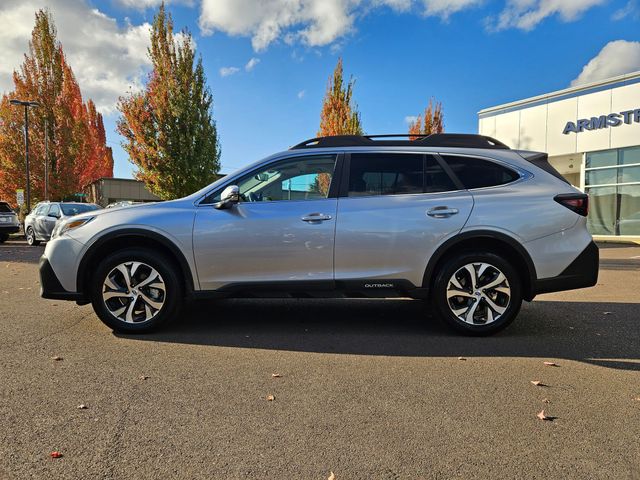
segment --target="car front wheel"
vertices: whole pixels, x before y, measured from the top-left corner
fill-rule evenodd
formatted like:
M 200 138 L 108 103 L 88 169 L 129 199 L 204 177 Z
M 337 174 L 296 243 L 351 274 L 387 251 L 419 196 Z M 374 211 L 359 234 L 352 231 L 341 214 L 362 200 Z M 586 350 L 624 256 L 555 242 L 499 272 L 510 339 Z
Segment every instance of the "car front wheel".
M 469 335 L 488 335 L 503 329 L 513 321 L 521 308 L 522 300 L 522 282 L 515 268 L 505 259 L 498 255 L 488 252 L 468 252 L 450 258 L 439 271 L 433 290 L 435 307 L 440 318 L 456 330 Z
M 33 246 L 38 246 L 40 243 L 40 241 L 36 239 L 35 233 L 32 227 L 28 227 L 25 234 L 28 245 Z
M 182 299 L 182 289 L 180 279 L 172 262 L 163 255 L 141 248 L 132 248 L 119 251 L 105 258 L 98 266 L 91 282 L 91 300 L 95 311 L 102 321 L 115 331 L 126 333 L 144 333 L 152 331 L 179 315 Z

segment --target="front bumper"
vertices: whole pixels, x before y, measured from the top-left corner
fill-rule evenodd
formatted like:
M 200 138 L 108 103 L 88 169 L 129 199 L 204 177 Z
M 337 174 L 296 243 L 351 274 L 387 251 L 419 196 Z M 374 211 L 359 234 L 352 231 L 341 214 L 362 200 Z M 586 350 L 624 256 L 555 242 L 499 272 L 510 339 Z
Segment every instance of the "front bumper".
M 42 298 L 61 300 L 74 300 L 80 302 L 84 302 L 86 301 L 82 293 L 74 292 L 70 292 L 64 289 L 50 264 L 48 259 L 44 256 L 41 256 L 39 263 L 39 271 L 41 288 L 40 293 Z
M 570 290 L 589 287 L 596 285 L 598 277 L 599 263 L 599 251 L 597 245 L 592 241 L 572 263 L 562 272 L 558 276 L 549 278 L 537 279 L 535 286 L 535 294 L 538 294 Z

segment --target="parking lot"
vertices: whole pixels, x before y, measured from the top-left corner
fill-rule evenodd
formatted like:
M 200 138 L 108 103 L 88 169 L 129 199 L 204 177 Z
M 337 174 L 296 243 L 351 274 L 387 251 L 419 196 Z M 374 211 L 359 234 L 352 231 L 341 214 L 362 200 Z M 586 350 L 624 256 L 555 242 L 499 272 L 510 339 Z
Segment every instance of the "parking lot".
M 455 336 L 435 319 L 425 317 L 421 302 L 405 300 L 230 300 L 192 304 L 181 318 L 164 331 L 144 336 L 116 336 L 96 318 L 91 307 L 40 299 L 36 263 L 44 247 L 30 247 L 16 239 L 0 246 L 0 479 L 123 478 L 240 478 L 327 479 L 333 471 L 336 479 L 527 478 L 640 479 L 640 247 L 602 247 L 600 281 L 593 289 L 546 295 L 524 305 L 520 316 L 508 330 L 487 339 Z M 536 416 L 542 409 L 553 421 L 539 420 Z M 53 451 L 61 452 L 62 458 L 50 458 Z

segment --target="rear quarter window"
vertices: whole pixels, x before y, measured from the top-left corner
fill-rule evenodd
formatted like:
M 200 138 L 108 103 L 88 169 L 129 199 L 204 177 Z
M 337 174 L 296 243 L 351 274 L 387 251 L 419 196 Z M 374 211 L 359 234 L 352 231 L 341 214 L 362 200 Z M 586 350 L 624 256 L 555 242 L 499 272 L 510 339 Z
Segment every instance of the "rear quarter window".
M 10 207 L 6 202 L 0 202 L 0 213 L 13 213 L 13 211 Z
M 472 189 L 502 185 L 515 181 L 519 178 L 519 174 L 513 170 L 493 162 L 479 158 L 462 156 L 448 155 L 442 155 L 442 157 L 454 173 L 460 180 L 466 189 Z

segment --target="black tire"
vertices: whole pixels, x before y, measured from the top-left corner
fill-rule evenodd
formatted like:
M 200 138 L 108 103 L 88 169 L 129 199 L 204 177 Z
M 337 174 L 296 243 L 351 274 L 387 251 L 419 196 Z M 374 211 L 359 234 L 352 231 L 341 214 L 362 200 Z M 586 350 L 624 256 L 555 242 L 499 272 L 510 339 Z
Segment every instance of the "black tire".
M 435 308 L 438 317 L 451 327 L 464 334 L 474 336 L 481 336 L 495 333 L 507 327 L 516 317 L 520 310 L 522 302 L 522 279 L 510 262 L 499 255 L 489 252 L 477 251 L 479 252 L 464 252 L 451 257 L 445 261 L 437 274 L 433 289 L 432 304 Z M 506 309 L 497 319 L 489 323 L 467 323 L 453 313 L 447 294 L 449 282 L 453 275 L 466 265 L 475 263 L 486 263 L 498 269 L 506 278 L 510 292 L 510 296 Z M 484 309 L 485 313 L 489 308 L 485 300 L 481 296 L 474 299 L 467 299 L 463 297 L 453 298 L 451 302 L 474 302 L 467 305 L 479 302 L 475 310 L 480 317 Z M 496 300 L 506 304 L 504 295 L 493 290 L 489 289 L 488 295 L 496 295 Z M 487 269 L 487 275 L 495 274 L 495 270 Z M 468 290 L 475 295 L 474 287 Z M 491 315 L 496 315 L 492 310 Z
M 183 291 L 181 279 L 173 262 L 165 256 L 157 252 L 143 248 L 130 248 L 117 251 L 104 259 L 98 266 L 90 281 L 90 296 L 94 310 L 100 319 L 114 331 L 127 334 L 148 333 L 156 329 L 179 316 L 183 299 Z M 119 265 L 130 262 L 140 262 L 154 269 L 159 273 L 164 284 L 163 304 L 151 319 L 132 323 L 127 322 L 111 313 L 106 303 L 114 300 L 103 300 L 103 294 L 104 282 L 111 271 Z M 136 286 L 131 280 L 132 290 Z M 126 302 L 126 298 L 121 301 Z
M 4 243 L 5 242 L 9 239 L 9 235 L 7 234 L 0 234 L 0 243 Z
M 36 236 L 34 231 L 32 227 L 28 227 L 25 233 L 26 239 L 29 246 L 36 246 L 40 245 L 40 241 L 36 239 Z

